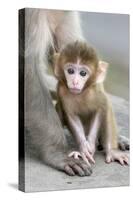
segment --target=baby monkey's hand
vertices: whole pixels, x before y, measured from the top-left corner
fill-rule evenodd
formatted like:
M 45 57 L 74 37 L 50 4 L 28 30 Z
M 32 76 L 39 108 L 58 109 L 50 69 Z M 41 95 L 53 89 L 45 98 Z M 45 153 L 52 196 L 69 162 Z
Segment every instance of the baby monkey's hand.
M 79 148 L 80 150 L 81 155 L 83 160 L 86 161 L 87 160 L 93 163 L 95 163 L 95 161 L 93 157 L 94 153 L 93 149 L 89 142 L 87 141 L 85 141 L 81 143 Z
M 90 167 L 90 162 L 93 163 L 95 163 L 95 161 L 93 157 L 93 149 L 91 149 L 91 146 L 90 146 L 88 141 L 84 141 L 86 142 L 81 143 L 79 149 L 81 151 L 73 151 L 67 156 L 72 157 L 74 157 L 76 159 L 82 158 Z
M 78 151 L 73 151 L 69 153 L 68 156 L 69 157 L 73 157 L 74 159 L 78 159 L 82 158 L 88 165 L 88 166 L 92 166 L 91 165 L 88 159 L 85 155 L 85 154 L 81 152 L 81 153 Z

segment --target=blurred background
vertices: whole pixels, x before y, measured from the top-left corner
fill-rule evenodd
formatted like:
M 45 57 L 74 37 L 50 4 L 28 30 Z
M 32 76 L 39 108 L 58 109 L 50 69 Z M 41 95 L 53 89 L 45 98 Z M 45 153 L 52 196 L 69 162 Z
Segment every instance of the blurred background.
M 110 66 L 109 69 L 105 83 L 105 87 L 108 92 L 117 96 L 119 96 L 127 100 L 129 100 L 129 15 L 123 14 L 114 14 L 100 13 L 80 12 L 82 30 L 85 37 L 90 45 L 94 46 L 100 58 L 101 59 L 107 62 L 109 62 Z

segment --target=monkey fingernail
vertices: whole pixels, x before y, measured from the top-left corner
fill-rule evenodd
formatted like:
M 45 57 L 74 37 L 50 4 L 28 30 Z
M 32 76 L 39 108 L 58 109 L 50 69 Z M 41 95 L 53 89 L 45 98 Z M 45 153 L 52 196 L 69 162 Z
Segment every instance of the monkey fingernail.
M 95 163 L 95 161 L 93 157 L 91 156 L 93 155 L 87 154 L 86 156 L 94 165 Z
M 91 166 L 88 160 L 84 154 L 82 154 L 82 159 L 86 162 L 89 167 Z
M 95 160 L 93 158 L 89 158 L 90 161 L 94 164 L 95 164 Z
M 95 161 L 93 157 L 91 157 L 91 160 L 94 165 L 95 163 Z

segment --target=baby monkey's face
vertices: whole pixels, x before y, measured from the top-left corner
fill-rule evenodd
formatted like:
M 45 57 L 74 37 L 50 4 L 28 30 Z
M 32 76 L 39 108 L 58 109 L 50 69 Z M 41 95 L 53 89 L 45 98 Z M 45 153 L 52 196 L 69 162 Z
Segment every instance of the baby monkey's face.
M 106 77 L 106 73 L 108 68 L 108 63 L 99 60 L 95 51 L 92 47 L 89 47 L 86 43 L 77 41 L 75 42 L 67 45 L 62 51 L 62 52 L 55 55 L 55 66 L 54 70 L 55 74 L 59 81 L 62 81 L 67 87 L 70 92 L 74 94 L 81 94 L 85 88 L 88 88 L 95 84 L 99 84 L 103 83 Z
M 69 89 L 71 93 L 78 94 L 80 94 L 82 91 L 85 85 L 85 84 L 90 77 L 91 75 L 91 71 L 89 67 L 83 64 L 81 64 L 78 62 L 76 63 L 66 63 L 64 67 L 64 73 L 66 78 L 68 89 Z

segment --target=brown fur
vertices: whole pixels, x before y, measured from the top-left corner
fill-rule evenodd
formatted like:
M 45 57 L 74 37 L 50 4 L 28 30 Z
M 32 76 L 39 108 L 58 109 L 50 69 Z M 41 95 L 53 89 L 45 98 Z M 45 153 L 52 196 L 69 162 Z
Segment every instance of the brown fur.
M 123 162 L 127 162 L 126 159 L 121 161 L 121 153 L 120 156 L 118 151 L 114 151 L 118 149 L 117 135 L 117 131 L 115 118 L 112 110 L 112 106 L 109 99 L 107 94 L 104 89 L 103 83 L 98 83 L 96 82 L 100 73 L 103 73 L 103 78 L 106 74 L 106 68 L 100 67 L 99 61 L 96 53 L 94 49 L 88 46 L 86 43 L 77 41 L 66 46 L 57 57 L 55 67 L 56 75 L 59 79 L 57 92 L 59 101 L 57 103 L 59 109 L 60 107 L 60 113 L 59 113 L 61 120 L 65 121 L 65 123 L 68 127 L 76 139 L 79 145 L 79 149 L 85 150 L 82 144 L 82 140 L 80 143 L 80 138 L 84 139 L 83 135 L 89 138 L 89 131 L 95 122 L 93 121 L 97 115 L 97 113 L 100 113 L 100 126 L 96 128 L 95 132 L 99 132 L 99 137 L 102 144 L 104 146 L 107 157 L 107 162 L 110 162 L 116 159 L 122 164 Z M 79 59 L 81 64 L 85 64 L 89 68 L 91 68 L 91 74 L 84 87 L 81 93 L 76 95 L 70 92 L 66 82 L 64 73 L 63 68 L 66 63 L 76 63 Z M 77 126 L 80 126 L 78 131 Z M 94 142 L 93 146 L 96 144 Z
M 89 118 L 89 117 L 92 113 L 96 113 L 99 109 L 103 112 L 102 113 L 103 118 L 107 109 L 110 103 L 109 103 L 107 95 L 104 90 L 104 87 L 102 83 L 100 84 L 96 84 L 96 80 L 97 76 L 100 71 L 100 69 L 98 66 L 98 57 L 95 51 L 92 47 L 89 47 L 85 42 L 81 42 L 77 41 L 76 42 L 68 44 L 61 52 L 58 56 L 57 60 L 56 61 L 56 66 L 58 70 L 61 75 L 59 78 L 57 93 L 59 99 L 62 106 L 63 112 L 67 115 L 77 115 L 81 118 L 85 120 L 82 121 L 86 121 L 85 118 Z M 68 88 L 66 83 L 65 76 L 63 70 L 64 65 L 68 62 L 75 63 L 79 58 L 80 62 L 81 63 L 87 65 L 92 70 L 92 74 L 91 76 L 85 85 L 83 90 L 80 94 L 76 95 L 71 93 Z
M 96 72 L 98 69 L 98 59 L 97 55 L 95 51 L 92 47 L 90 47 L 84 42 L 77 41 L 73 43 L 70 43 L 62 50 L 60 54 L 57 55 L 55 61 L 55 65 L 59 67 L 56 68 L 56 72 L 55 74 L 57 78 L 66 83 L 65 76 L 63 71 L 65 63 L 71 62 L 74 63 L 79 59 L 81 63 L 87 65 L 91 67 L 89 68 L 92 68 L 93 73 L 91 77 L 92 78 L 88 80 L 85 87 L 91 83 L 95 82 L 96 76 Z

